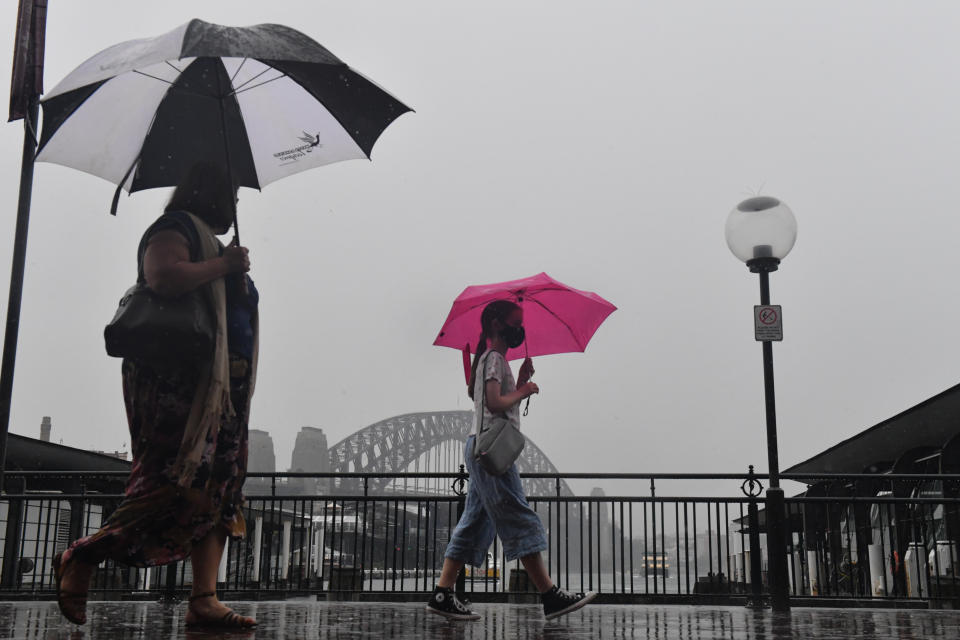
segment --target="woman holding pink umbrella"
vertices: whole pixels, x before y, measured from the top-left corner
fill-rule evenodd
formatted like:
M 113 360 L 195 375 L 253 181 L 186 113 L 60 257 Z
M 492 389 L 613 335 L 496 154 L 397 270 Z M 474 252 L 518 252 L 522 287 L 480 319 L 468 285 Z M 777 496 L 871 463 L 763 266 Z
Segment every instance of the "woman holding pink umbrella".
M 463 327 L 465 320 L 482 308 L 478 324 L 481 331 L 470 373 L 468 391 L 475 404 L 475 429 L 465 445 L 465 458 L 470 480 L 464 511 L 446 549 L 443 569 L 427 608 L 430 612 L 457 620 L 476 620 L 481 617 L 459 601 L 454 592 L 457 576 L 465 564 L 483 566 L 489 548 L 497 535 L 501 539 L 506 560 L 520 559 L 541 596 L 545 618 L 552 619 L 579 609 L 595 598 L 596 592 L 572 593 L 561 589 L 551 580 L 541 555 L 547 548 L 546 534 L 540 519 L 527 502 L 515 463 L 503 475 L 493 475 L 475 460 L 474 452 L 481 426 L 499 416 L 519 430 L 520 402 L 539 392 L 538 384 L 529 381 L 534 372 L 532 361 L 526 356 L 516 382 L 507 360 L 509 352 L 524 348 L 529 353 L 522 303 L 525 298 L 576 334 L 575 326 L 535 299 L 539 290 L 556 303 L 556 293 L 561 287 L 575 294 L 581 294 L 541 274 L 525 281 L 506 282 L 509 299 L 497 298 L 498 291 L 483 287 L 469 288 L 459 298 L 435 344 L 450 344 L 457 325 Z M 579 351 L 583 350 L 599 323 L 614 310 L 613 306 L 598 298 L 590 301 L 605 308 L 588 315 L 591 328 Z M 471 298 L 471 289 L 479 289 L 479 297 L 496 298 L 481 305 Z M 556 348 L 557 340 L 543 336 L 543 343 Z

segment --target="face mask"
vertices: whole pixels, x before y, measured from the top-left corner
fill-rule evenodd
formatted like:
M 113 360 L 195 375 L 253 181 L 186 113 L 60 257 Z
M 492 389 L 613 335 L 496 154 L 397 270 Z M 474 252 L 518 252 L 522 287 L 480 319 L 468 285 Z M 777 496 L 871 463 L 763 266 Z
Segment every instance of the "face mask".
M 506 325 L 499 333 L 510 349 L 514 349 L 522 345 L 525 340 L 525 328 L 522 326 L 517 327 Z

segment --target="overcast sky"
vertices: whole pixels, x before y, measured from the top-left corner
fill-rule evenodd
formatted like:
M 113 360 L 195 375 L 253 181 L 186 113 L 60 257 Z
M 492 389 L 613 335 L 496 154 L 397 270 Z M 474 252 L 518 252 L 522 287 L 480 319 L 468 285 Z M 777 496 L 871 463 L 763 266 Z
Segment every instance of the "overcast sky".
M 88 56 L 116 42 L 163 33 L 195 17 L 234 26 L 276 21 L 301 30 L 417 110 L 396 120 L 374 147 L 373 162 L 353 161 L 316 169 L 240 195 L 241 226 L 261 296 L 261 366 L 250 426 L 272 432 L 280 468 L 285 470 L 300 426 L 322 427 L 333 443 L 366 425 L 399 413 L 468 408 L 459 352 L 430 346 L 455 296 L 467 285 L 517 278 L 543 271 L 573 286 L 598 292 L 619 306 L 584 353 L 540 358 L 536 379 L 542 389 L 522 427 L 562 471 L 742 471 L 751 463 L 766 469 L 760 346 L 753 339 L 752 306 L 758 302 L 758 280 L 728 252 L 722 232 L 727 214 L 739 201 L 759 192 L 781 198 L 793 208 L 800 228 L 797 246 L 772 279 L 773 302 L 784 305 L 785 342 L 775 346 L 782 467 L 787 467 L 960 381 L 958 164 L 960 95 L 957 85 L 959 5 L 949 2 L 361 2 L 49 1 L 45 82 L 48 89 Z M 37 165 L 11 431 L 36 437 L 42 416 L 53 416 L 54 439 L 73 446 L 112 450 L 129 446 L 117 361 L 105 355 L 101 330 L 135 276 L 137 239 L 162 208 L 167 189 L 122 198 L 118 218 L 107 215 L 114 185 L 60 165 Z M 4 315 L 23 131 L 19 123 L 0 126 L 0 277 Z M 16 10 L 11 0 L 0 13 L 0 69 L 9 69 Z

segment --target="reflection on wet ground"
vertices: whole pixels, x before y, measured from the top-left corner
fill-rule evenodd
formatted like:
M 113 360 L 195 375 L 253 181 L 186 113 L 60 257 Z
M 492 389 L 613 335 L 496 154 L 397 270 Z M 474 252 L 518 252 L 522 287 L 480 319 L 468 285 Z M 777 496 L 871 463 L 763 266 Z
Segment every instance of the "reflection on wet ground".
M 308 601 L 234 603 L 237 612 L 257 617 L 261 625 L 255 631 L 226 633 L 187 631 L 182 627 L 186 606 L 155 603 L 90 603 L 88 624 L 79 629 L 61 618 L 54 602 L 0 602 L 0 638 L 39 640 L 92 638 L 109 640 L 246 638 L 269 639 L 294 638 L 360 640 L 435 638 L 446 640 L 501 640 L 513 638 L 535 640 L 640 639 L 644 640 L 777 639 L 915 639 L 960 638 L 960 611 L 813 609 L 796 609 L 789 615 L 731 607 L 595 605 L 550 623 L 544 621 L 539 607 L 501 604 L 475 605 L 485 618 L 475 623 L 453 623 L 427 613 L 422 604 L 352 603 L 331 603 Z

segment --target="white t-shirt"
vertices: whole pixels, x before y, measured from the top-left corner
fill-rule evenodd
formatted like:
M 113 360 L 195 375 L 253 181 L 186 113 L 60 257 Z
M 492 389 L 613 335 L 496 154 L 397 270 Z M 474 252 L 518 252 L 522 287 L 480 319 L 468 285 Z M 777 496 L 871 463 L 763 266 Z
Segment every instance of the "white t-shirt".
M 485 401 L 484 392 L 484 386 L 487 381 L 492 380 L 500 381 L 501 395 L 505 395 L 516 390 L 516 383 L 509 365 L 502 354 L 494 350 L 489 350 L 482 356 L 478 366 L 474 390 L 475 416 L 474 434 L 479 434 L 481 410 L 484 424 L 488 424 L 496 416 L 489 409 Z M 517 402 L 501 415 L 519 430 L 520 426 L 520 402 Z

